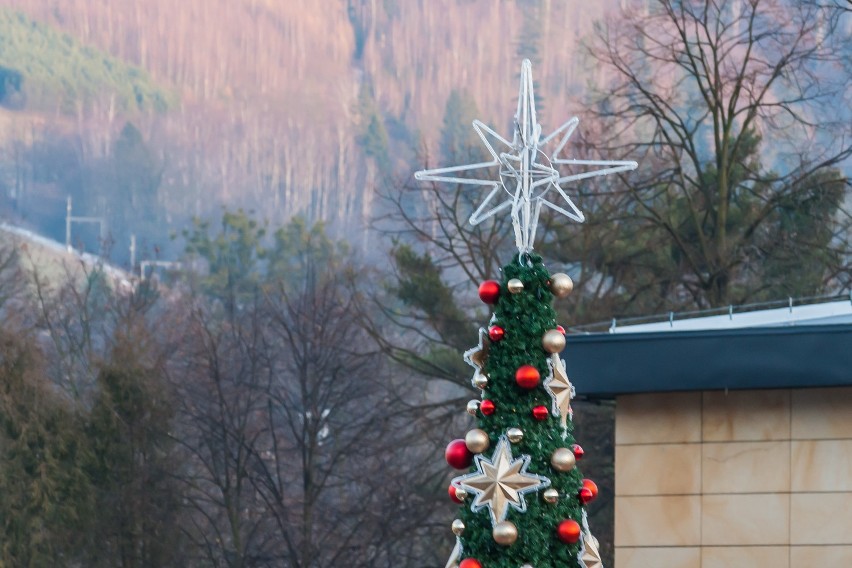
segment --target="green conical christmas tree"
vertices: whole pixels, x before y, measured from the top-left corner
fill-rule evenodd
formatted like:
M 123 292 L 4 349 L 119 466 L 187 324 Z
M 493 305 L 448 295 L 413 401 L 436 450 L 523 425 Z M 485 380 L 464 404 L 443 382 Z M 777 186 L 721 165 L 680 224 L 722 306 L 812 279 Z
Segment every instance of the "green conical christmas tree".
M 459 562 L 460 568 L 522 567 L 544 568 L 555 567 L 600 568 L 597 545 L 585 521 L 584 505 L 598 493 L 593 481 L 583 479 L 575 461 L 581 451 L 572 436 L 570 401 L 572 388 L 558 354 L 565 345 L 564 330 L 558 326 L 552 297 L 568 295 L 572 286 L 567 274 L 549 274 L 538 255 L 520 254 L 504 267 L 502 281 L 486 281 L 480 288 L 480 298 L 496 307 L 488 328 L 481 330 L 480 345 L 464 354 L 467 361 L 476 369 L 473 382 L 482 392 L 482 401 L 471 401 L 467 410 L 478 417 L 478 427 L 447 447 L 447 461 L 456 468 L 474 462 L 471 473 L 453 479 L 449 493 L 465 505 L 453 527 L 460 545 L 449 566 Z
M 581 223 L 585 218 L 560 185 L 637 168 L 637 162 L 593 159 L 559 158 L 580 121 L 572 118 L 546 137 L 536 116 L 531 63 L 523 60 L 513 139 L 506 139 L 478 120 L 472 124 L 493 160 L 416 172 L 415 178 L 422 181 L 451 182 L 485 188 L 487 193 L 469 220 L 474 225 L 507 209 L 511 215 L 518 255 L 504 267 L 502 281 L 487 281 L 480 286 L 480 298 L 496 307 L 488 329 L 481 330 L 479 346 L 465 353 L 465 359 L 476 369 L 472 384 L 482 390 L 482 401 L 470 401 L 467 411 L 478 416 L 480 426 L 447 447 L 446 457 L 451 466 L 464 470 L 473 464 L 471 473 L 455 478 L 449 490 L 453 499 L 468 505 L 452 525 L 458 539 L 447 568 L 601 568 L 596 541 L 587 527 L 584 505 L 598 493 L 593 482 L 583 479 L 575 464 L 579 452 L 571 434 L 570 403 L 572 388 L 559 355 L 565 343 L 564 332 L 557 324 L 552 298 L 568 294 L 573 286 L 567 274 L 549 274 L 539 256 L 532 254 L 540 212 L 543 207 Z M 558 167 L 596 168 L 562 175 Z M 556 144 L 548 155 L 542 149 L 552 141 Z

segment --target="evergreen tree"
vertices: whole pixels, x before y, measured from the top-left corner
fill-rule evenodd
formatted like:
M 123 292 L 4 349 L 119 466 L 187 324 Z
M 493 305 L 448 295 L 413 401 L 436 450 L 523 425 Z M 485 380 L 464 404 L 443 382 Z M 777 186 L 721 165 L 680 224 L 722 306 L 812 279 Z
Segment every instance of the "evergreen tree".
M 566 274 L 550 274 L 537 254 L 519 254 L 503 268 L 502 282 L 488 281 L 480 285 L 480 298 L 496 306 L 487 331 L 480 330 L 480 345 L 464 354 L 467 361 L 476 369 L 473 382 L 482 392 L 483 401 L 471 401 L 467 409 L 478 417 L 478 428 L 469 431 L 464 439 L 451 442 L 447 449 L 447 461 L 454 467 L 465 468 L 476 453 L 476 463 L 471 473 L 454 479 L 450 488 L 451 496 L 465 504 L 453 528 L 459 539 L 463 568 L 534 566 L 538 568 L 574 567 L 594 567 L 598 561 L 597 542 L 589 531 L 584 505 L 598 495 L 594 482 L 583 479 L 575 460 L 582 455 L 573 438 L 570 402 L 572 389 L 558 354 L 565 345 L 564 331 L 558 327 L 551 299 L 568 294 L 572 285 Z
M 91 487 L 83 472 L 87 446 L 81 423 L 65 399 L 44 380 L 41 355 L 32 345 L 32 337 L 3 330 L 0 334 L 0 566 L 56 566 L 73 564 L 87 540 L 85 536 L 93 513 Z

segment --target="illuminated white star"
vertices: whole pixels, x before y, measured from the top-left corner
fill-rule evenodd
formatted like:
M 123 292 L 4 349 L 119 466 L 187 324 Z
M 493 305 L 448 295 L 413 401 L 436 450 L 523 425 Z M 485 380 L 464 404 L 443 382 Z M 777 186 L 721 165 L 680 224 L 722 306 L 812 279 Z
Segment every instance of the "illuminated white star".
M 510 507 L 522 512 L 526 512 L 526 505 L 523 494 L 550 486 L 549 478 L 525 472 L 531 456 L 523 455 L 513 460 L 509 440 L 502 435 L 490 460 L 480 455 L 475 456 L 475 464 L 478 471 L 454 479 L 452 483 L 476 495 L 471 505 L 472 511 L 476 512 L 487 506 L 494 526 L 505 519 Z
M 580 223 L 586 219 L 559 184 L 636 169 L 637 163 L 632 161 L 561 159 L 557 157 L 563 149 L 579 123 L 578 117 L 572 118 L 545 138 L 541 138 L 541 125 L 537 122 L 530 60 L 523 60 L 513 140 L 508 141 L 479 120 L 473 121 L 473 127 L 493 159 L 487 162 L 419 171 L 415 173 L 416 180 L 448 182 L 483 186 L 490 189 L 486 197 L 470 217 L 470 223 L 474 225 L 506 209 L 510 209 L 517 246 L 520 252 L 528 252 L 532 249 L 541 208 L 545 206 Z M 499 166 L 499 180 L 456 177 L 459 173 L 491 168 Z M 560 177 L 557 165 L 586 166 L 597 166 L 598 169 Z M 539 149 L 555 138 L 560 140 L 549 157 Z M 494 142 L 507 147 L 508 151 L 498 152 L 486 134 L 492 137 Z

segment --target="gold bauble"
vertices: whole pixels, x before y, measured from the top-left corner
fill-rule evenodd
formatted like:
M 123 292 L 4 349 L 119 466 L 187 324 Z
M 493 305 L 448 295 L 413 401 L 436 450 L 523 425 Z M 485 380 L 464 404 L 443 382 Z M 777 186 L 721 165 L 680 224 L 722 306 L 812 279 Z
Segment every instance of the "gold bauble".
M 461 487 L 456 487 L 455 491 L 455 495 L 457 499 L 462 500 L 462 501 L 467 498 L 467 491 Z
M 455 519 L 452 523 L 451 528 L 452 532 L 457 536 L 461 536 L 466 528 L 464 522 L 459 519 Z
M 488 384 L 488 379 L 485 375 L 479 374 L 481 375 L 476 376 L 474 380 L 474 387 L 481 389 L 485 389 Z
M 509 428 L 507 431 L 507 437 L 511 443 L 516 443 L 520 442 L 523 438 L 523 431 L 519 428 Z
M 573 281 L 567 274 L 561 273 L 556 273 L 551 276 L 550 281 L 550 291 L 558 298 L 563 298 L 569 295 L 573 289 Z
M 471 415 L 476 415 L 479 409 L 480 401 L 476 400 L 470 400 L 467 404 L 466 409 L 467 413 Z
M 544 501 L 550 504 L 553 504 L 557 502 L 559 497 L 559 494 L 557 490 L 552 488 L 550 488 L 544 491 L 543 496 Z M 458 494 L 458 490 L 456 490 L 456 495 Z
M 524 286 L 521 280 L 516 278 L 512 278 L 507 283 L 507 288 L 511 294 L 516 294 L 521 292 L 524 290 Z
M 490 442 L 488 434 L 484 430 L 478 429 L 473 429 L 468 431 L 465 437 L 465 443 L 468 449 L 473 453 L 481 453 L 489 448 Z
M 496 524 L 493 529 L 492 534 L 495 541 L 499 544 L 505 546 L 509 546 L 515 543 L 518 537 L 518 531 L 516 526 L 510 521 L 503 521 Z
M 559 353 L 564 349 L 566 342 L 564 335 L 559 330 L 551 329 L 546 332 L 542 337 L 542 347 L 550 354 Z
M 553 452 L 551 459 L 551 463 L 554 469 L 561 472 L 568 472 L 574 469 L 576 462 L 576 458 L 571 450 L 567 448 L 560 448 Z

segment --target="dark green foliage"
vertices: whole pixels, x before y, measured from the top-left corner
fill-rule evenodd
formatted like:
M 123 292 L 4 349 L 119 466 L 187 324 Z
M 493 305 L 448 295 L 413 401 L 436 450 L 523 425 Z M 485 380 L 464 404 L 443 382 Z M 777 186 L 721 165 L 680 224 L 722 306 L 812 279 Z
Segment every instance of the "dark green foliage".
M 511 509 L 506 519 L 518 526 L 519 540 L 510 547 L 499 546 L 492 537 L 492 525 L 487 508 L 475 514 L 466 506 L 461 509 L 461 517 L 466 526 L 462 539 L 465 557 L 477 558 L 484 566 L 514 568 L 526 564 L 540 568 L 577 567 L 580 544 L 569 545 L 558 541 L 555 528 L 562 520 L 573 519 L 582 525 L 582 508 L 576 496 L 581 486 L 582 477 L 578 469 L 565 473 L 556 472 L 550 465 L 551 454 L 558 448 L 570 447 L 574 442 L 570 420 L 568 431 L 563 433 L 557 417 L 551 415 L 546 421 L 536 421 L 530 410 L 537 405 L 551 406 L 551 399 L 542 386 L 528 391 L 517 386 L 514 375 L 519 366 L 533 364 L 545 379 L 548 375 L 548 355 L 541 346 L 541 338 L 545 331 L 556 328 L 556 314 L 551 305 L 553 297 L 548 287 L 549 274 L 538 255 L 526 255 L 515 259 L 504 267 L 501 285 L 505 291 L 508 279 L 519 278 L 525 285 L 524 291 L 518 294 L 502 293 L 495 308 L 496 324 L 502 326 L 506 333 L 503 340 L 491 344 L 485 368 L 489 381 L 483 395 L 496 404 L 496 413 L 479 418 L 479 427 L 489 433 L 491 446 L 486 455 L 496 447 L 499 438 L 508 428 L 518 427 L 525 433 L 521 443 L 511 445 L 513 456 L 524 454 L 532 456 L 527 472 L 549 477 L 552 487 L 559 491 L 560 499 L 556 505 L 544 503 L 540 492 L 526 494 L 527 511 L 523 514 Z
M 78 537 L 90 526 L 93 501 L 91 487 L 83 471 L 87 445 L 81 422 L 68 402 L 41 375 L 41 354 L 31 346 L 32 337 L 22 336 L 2 330 L 0 334 L 0 467 L 0 566 L 61 566 L 78 557 L 86 542 Z
M 455 89 L 450 94 L 446 103 L 441 132 L 441 163 L 475 163 L 489 160 L 486 151 L 471 125 L 474 119 L 478 118 L 479 112 L 475 101 L 468 91 Z
M 211 235 L 209 222 L 194 219 L 192 230 L 183 231 L 183 236 L 186 240 L 186 253 L 200 257 L 208 264 L 207 275 L 201 280 L 204 291 L 214 297 L 223 300 L 231 310 L 237 303 L 250 297 L 257 292 L 259 281 L 260 261 L 267 253 L 261 242 L 266 233 L 266 228 L 241 209 L 235 212 L 225 212 L 222 217 L 220 233 Z
M 59 101 L 65 110 L 73 111 L 75 102 L 82 102 L 107 94 L 115 94 L 120 108 L 124 110 L 165 110 L 173 103 L 174 95 L 160 87 L 142 70 L 93 48 L 86 46 L 46 25 L 32 21 L 22 14 L 4 7 L 0 11 L 0 66 L 15 70 L 23 80 L 15 80 L 19 88 L 23 84 L 29 105 L 47 106 Z
M 373 159 L 378 167 L 384 172 L 389 172 L 391 161 L 389 149 L 388 135 L 371 87 L 368 83 L 364 83 L 360 91 L 356 111 L 359 122 L 359 130 L 358 141 L 367 156 Z
M 0 104 L 7 104 L 10 97 L 16 94 L 20 94 L 23 83 L 23 76 L 20 71 L 11 68 L 0 66 Z
M 174 481 L 177 471 L 169 430 L 174 415 L 168 389 L 151 361 L 147 361 L 143 348 L 133 344 L 142 338 L 121 338 L 108 363 L 102 367 L 98 376 L 98 392 L 86 427 L 91 446 L 91 455 L 86 467 L 95 495 L 98 514 L 95 521 L 102 548 L 91 561 L 94 565 L 132 567 L 174 565 L 180 533 L 177 518 L 179 495 Z

